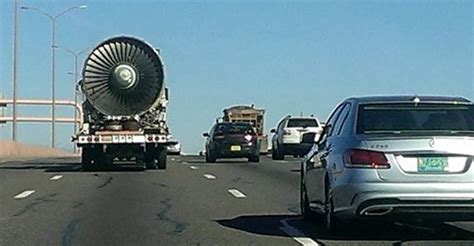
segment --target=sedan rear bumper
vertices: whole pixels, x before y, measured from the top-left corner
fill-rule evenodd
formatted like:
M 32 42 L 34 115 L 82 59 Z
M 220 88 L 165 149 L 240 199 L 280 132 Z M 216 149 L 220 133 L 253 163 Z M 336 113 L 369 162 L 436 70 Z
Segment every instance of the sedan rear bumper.
M 259 149 L 257 145 L 250 145 L 252 146 L 246 145 L 240 145 L 241 147 L 239 151 L 231 151 L 230 146 L 231 145 L 228 146 L 224 145 L 217 149 L 215 153 L 216 153 L 218 158 L 237 158 L 255 156 L 259 155 Z
M 377 217 L 398 214 L 396 215 L 408 214 L 413 215 L 434 214 L 445 215 L 449 214 L 456 215 L 474 215 L 474 182 L 469 183 L 364 183 L 339 186 L 333 190 L 333 199 L 335 206 L 335 213 L 340 217 L 349 217 L 353 218 L 368 217 Z

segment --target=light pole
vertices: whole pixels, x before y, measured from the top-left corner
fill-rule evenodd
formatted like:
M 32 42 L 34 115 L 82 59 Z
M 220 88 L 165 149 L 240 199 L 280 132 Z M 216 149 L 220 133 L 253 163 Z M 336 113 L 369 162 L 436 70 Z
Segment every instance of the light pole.
M 77 52 L 76 52 L 72 50 L 61 46 L 56 45 L 52 47 L 54 48 L 58 48 L 63 50 L 71 54 L 74 58 L 74 73 L 73 71 L 74 79 L 74 84 L 73 82 L 74 88 L 74 100 L 75 104 L 77 104 L 78 98 L 78 96 L 76 84 L 78 81 L 78 60 L 80 55 L 85 53 L 87 50 L 88 49 Z M 77 132 L 77 123 L 74 123 L 74 134 L 78 133 Z M 78 118 L 77 117 L 77 112 L 75 109 L 74 114 L 74 119 Z M 74 150 L 75 154 L 77 152 L 77 148 L 75 144 L 74 146 Z
M 55 42 L 56 44 L 55 36 L 56 22 L 58 18 L 71 11 L 75 9 L 84 9 L 88 7 L 85 5 L 81 5 L 79 6 L 75 6 L 68 8 L 57 14 L 53 16 L 46 12 L 38 8 L 34 7 L 24 6 L 20 7 L 20 9 L 25 10 L 32 10 L 42 14 L 49 18 L 51 22 L 52 36 L 52 41 L 51 45 L 52 55 L 51 59 L 52 59 L 51 67 L 52 87 L 51 85 L 52 93 L 52 108 L 51 115 L 52 113 L 51 140 L 51 144 L 54 149 L 55 145 L 55 123 L 56 119 L 55 114 L 56 98 L 55 91 L 55 49 Z
M 12 80 L 13 102 L 12 115 L 13 119 L 12 126 L 12 140 L 15 141 L 17 140 L 17 102 L 16 104 L 17 98 L 17 77 L 18 51 L 18 31 L 17 33 L 18 27 L 18 0 L 14 0 L 14 15 L 13 38 L 13 63 Z

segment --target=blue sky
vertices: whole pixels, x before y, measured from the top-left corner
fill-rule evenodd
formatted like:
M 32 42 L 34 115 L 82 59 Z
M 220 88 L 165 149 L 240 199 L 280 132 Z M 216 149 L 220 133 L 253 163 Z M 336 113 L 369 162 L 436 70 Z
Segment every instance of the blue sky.
M 324 120 L 337 103 L 347 97 L 358 95 L 389 94 L 415 94 L 458 95 L 474 99 L 473 60 L 473 3 L 469 1 L 430 1 L 424 0 L 360 1 L 123 1 L 88 0 L 78 1 L 44 1 L 22 0 L 19 5 L 37 7 L 54 15 L 71 6 L 85 4 L 89 7 L 84 10 L 75 10 L 62 17 L 57 24 L 57 44 L 77 51 L 91 48 L 110 36 L 128 34 L 140 37 L 159 48 L 166 64 L 167 82 L 170 89 L 169 122 L 173 135 L 182 141 L 185 152 L 198 152 L 203 146 L 202 132 L 207 131 L 225 107 L 236 104 L 253 104 L 266 109 L 266 132 L 284 116 L 290 114 L 313 114 Z M 50 97 L 50 24 L 46 17 L 32 11 L 20 11 L 19 97 L 41 99 Z M 0 1 L 0 94 L 11 95 L 12 14 L 13 0 Z M 73 95 L 73 78 L 67 73 L 73 70 L 73 58 L 67 52 L 57 51 L 57 99 L 71 99 Z M 20 124 L 19 129 L 19 141 L 49 145 L 49 124 Z M 71 125 L 59 125 L 56 142 L 60 148 L 70 148 Z M 19 113 L 24 116 L 43 115 L 49 114 L 50 108 L 21 107 Z M 11 136 L 9 125 L 0 128 L 0 138 L 6 139 Z M 64 116 L 72 115 L 71 109 L 58 109 L 58 114 Z

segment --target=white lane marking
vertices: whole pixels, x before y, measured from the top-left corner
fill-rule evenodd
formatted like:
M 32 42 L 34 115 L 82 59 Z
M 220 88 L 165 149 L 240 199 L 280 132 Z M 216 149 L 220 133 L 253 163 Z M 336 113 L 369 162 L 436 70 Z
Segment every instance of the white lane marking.
M 188 164 L 188 162 L 184 161 L 183 160 L 182 164 Z
M 64 177 L 62 176 L 64 175 L 56 175 L 50 178 L 51 181 L 56 181 Z
M 176 159 L 175 158 L 171 158 L 171 161 L 175 161 Z
M 288 161 L 280 160 L 276 162 L 280 163 L 288 163 Z
M 207 179 L 211 180 L 215 180 L 216 178 L 214 175 L 210 174 L 204 174 L 203 176 Z
M 246 196 L 245 194 L 236 189 L 229 189 L 228 192 L 232 194 L 234 197 L 239 198 L 245 198 Z
M 33 194 L 34 192 L 35 194 L 35 190 L 27 190 L 25 191 L 21 192 L 23 193 L 18 194 L 15 196 L 13 197 L 16 199 L 22 199 L 27 197 Z
M 198 167 L 194 166 L 190 166 L 190 168 L 194 170 L 198 169 Z
M 290 236 L 296 241 L 302 245 L 305 246 L 319 246 L 320 244 L 310 238 L 305 236 L 304 233 L 293 227 L 288 224 L 288 220 L 291 220 L 289 219 L 284 219 L 280 221 L 284 226 L 279 228 L 283 231 Z

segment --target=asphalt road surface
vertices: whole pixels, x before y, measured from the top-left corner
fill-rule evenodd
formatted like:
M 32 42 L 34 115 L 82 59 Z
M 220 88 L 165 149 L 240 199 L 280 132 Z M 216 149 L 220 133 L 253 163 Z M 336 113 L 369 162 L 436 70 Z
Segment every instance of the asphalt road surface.
M 390 223 L 362 224 L 345 229 L 336 235 L 327 234 L 320 224 L 303 222 L 299 216 L 299 164 L 297 160 L 275 161 L 263 156 L 261 164 L 248 163 L 244 160 L 219 161 L 215 164 L 207 164 L 199 156 L 170 156 L 168 169 L 164 171 L 141 171 L 129 166 L 119 166 L 107 171 L 93 172 L 80 172 L 79 159 L 47 159 L 24 162 L 7 162 L 0 165 L 0 245 L 297 245 L 474 245 L 474 222 L 440 223 L 415 220 Z

